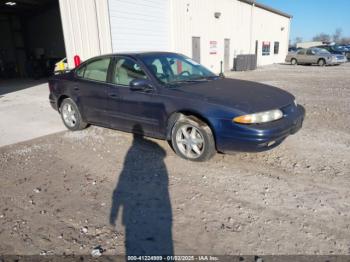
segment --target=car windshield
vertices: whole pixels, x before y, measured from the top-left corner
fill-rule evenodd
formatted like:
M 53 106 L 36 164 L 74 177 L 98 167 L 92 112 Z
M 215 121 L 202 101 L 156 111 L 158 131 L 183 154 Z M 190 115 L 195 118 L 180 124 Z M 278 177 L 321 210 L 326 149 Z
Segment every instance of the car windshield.
M 342 46 L 334 45 L 333 48 L 335 51 L 340 51 L 341 52 L 345 51 L 345 48 Z
M 162 84 L 171 85 L 183 83 L 189 83 L 205 81 L 214 80 L 219 77 L 213 73 L 200 64 L 185 56 L 177 54 L 166 53 L 164 54 L 146 54 L 141 56 L 141 58 L 151 72 L 157 79 Z

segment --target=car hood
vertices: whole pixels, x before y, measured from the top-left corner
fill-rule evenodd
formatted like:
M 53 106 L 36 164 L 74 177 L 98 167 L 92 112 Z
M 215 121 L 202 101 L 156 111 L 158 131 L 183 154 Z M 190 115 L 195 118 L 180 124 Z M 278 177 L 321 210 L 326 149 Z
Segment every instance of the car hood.
M 294 96 L 287 92 L 275 87 L 259 83 L 248 81 L 232 79 L 220 79 L 218 80 L 181 86 L 177 90 L 183 94 L 189 95 L 191 97 L 197 97 L 206 100 L 207 102 L 229 107 L 248 113 L 260 112 L 273 109 L 280 108 L 293 103 Z

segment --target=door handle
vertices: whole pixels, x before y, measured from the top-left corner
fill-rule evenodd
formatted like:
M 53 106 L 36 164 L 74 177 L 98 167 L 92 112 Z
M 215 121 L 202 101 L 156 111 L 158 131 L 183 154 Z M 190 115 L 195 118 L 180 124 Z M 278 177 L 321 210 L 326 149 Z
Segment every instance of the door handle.
M 110 97 L 113 99 L 117 99 L 120 97 L 118 95 L 114 93 L 110 93 L 109 96 Z
M 78 86 L 75 86 L 74 89 L 74 91 L 79 91 L 80 90 Z

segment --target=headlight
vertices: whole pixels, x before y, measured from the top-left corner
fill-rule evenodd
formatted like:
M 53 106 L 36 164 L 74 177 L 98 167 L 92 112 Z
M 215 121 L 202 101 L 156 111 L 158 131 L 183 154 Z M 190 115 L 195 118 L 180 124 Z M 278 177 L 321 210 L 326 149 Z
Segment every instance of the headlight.
M 283 117 L 283 113 L 281 110 L 277 109 L 275 110 L 267 111 L 258 113 L 240 116 L 233 119 L 234 122 L 244 124 L 251 124 L 264 123 L 274 121 L 282 118 Z

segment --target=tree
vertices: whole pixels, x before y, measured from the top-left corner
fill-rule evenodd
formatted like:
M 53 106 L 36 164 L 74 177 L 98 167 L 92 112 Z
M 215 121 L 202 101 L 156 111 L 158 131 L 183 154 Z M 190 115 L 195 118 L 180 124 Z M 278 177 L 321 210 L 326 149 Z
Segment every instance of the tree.
M 337 43 L 341 40 L 342 30 L 341 28 L 337 28 L 334 34 L 333 35 L 333 41 Z
M 344 45 L 349 45 L 350 43 L 350 37 L 343 37 L 339 40 L 339 44 Z
M 326 42 L 330 42 L 331 40 L 331 36 L 329 34 L 323 33 L 321 33 L 319 34 L 315 36 L 314 36 L 312 40 L 315 41 Z
M 302 37 L 296 37 L 295 40 L 295 44 L 300 43 L 304 40 L 303 39 Z

